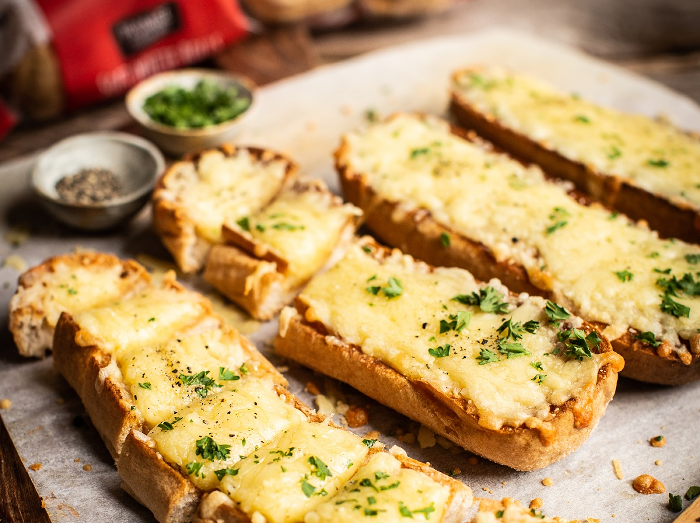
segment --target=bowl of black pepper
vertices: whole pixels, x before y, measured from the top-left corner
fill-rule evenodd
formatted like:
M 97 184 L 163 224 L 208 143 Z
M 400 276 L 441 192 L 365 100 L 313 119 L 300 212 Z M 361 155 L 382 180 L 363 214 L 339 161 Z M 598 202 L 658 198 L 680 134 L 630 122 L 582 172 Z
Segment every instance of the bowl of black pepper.
M 162 154 L 153 144 L 143 138 L 125 133 L 113 132 L 99 132 L 76 135 L 58 142 L 41 154 L 34 165 L 30 181 L 32 189 L 46 210 L 56 219 L 72 227 L 83 230 L 96 231 L 113 228 L 129 220 L 147 203 L 157 178 L 165 169 L 165 162 Z
M 223 71 L 190 68 L 156 74 L 140 82 L 127 93 L 125 101 L 127 109 L 133 118 L 140 124 L 145 135 L 166 152 L 179 155 L 212 147 L 231 140 L 241 129 L 242 123 L 250 117 L 254 102 L 254 84 L 247 78 Z

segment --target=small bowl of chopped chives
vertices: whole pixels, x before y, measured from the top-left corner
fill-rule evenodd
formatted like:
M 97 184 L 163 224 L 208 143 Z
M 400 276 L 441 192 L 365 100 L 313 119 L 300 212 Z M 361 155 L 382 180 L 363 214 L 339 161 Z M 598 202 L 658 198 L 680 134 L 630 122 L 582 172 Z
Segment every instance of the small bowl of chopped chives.
M 158 148 L 145 139 L 131 134 L 115 132 L 95 132 L 76 135 L 60 141 L 39 155 L 31 173 L 30 185 L 43 206 L 56 219 L 74 228 L 90 231 L 96 231 L 110 229 L 130 219 L 147 203 L 158 176 L 164 171 L 165 161 Z
M 146 136 L 167 152 L 178 155 L 216 146 L 230 140 L 239 132 L 241 124 L 250 114 L 253 106 L 255 86 L 248 79 L 226 72 L 203 69 L 184 69 L 157 74 L 145 79 L 130 90 L 126 97 L 126 107 L 130 114 L 142 127 Z

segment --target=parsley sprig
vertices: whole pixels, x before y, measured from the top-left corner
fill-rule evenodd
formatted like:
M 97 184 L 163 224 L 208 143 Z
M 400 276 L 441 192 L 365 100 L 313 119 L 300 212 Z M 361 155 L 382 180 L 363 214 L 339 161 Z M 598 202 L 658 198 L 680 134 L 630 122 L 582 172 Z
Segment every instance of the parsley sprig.
M 401 281 L 394 277 L 389 277 L 388 282 L 386 286 L 368 286 L 365 290 L 371 294 L 377 296 L 380 292 L 389 299 L 395 298 L 402 295 L 404 290 Z M 372 277 L 367 281 L 372 281 L 376 277 Z
M 570 318 L 571 314 L 562 307 L 555 303 L 548 300 L 546 303 L 545 312 L 549 319 L 551 323 L 558 326 L 560 322 L 569 318 Z
M 452 301 L 457 301 L 463 304 L 479 306 L 482 311 L 489 313 L 497 313 L 504 314 L 508 312 L 509 304 L 503 300 L 504 294 L 499 292 L 491 286 L 488 286 L 479 290 L 479 293 L 473 292 L 469 295 L 458 295 L 452 298 Z
M 440 334 L 453 330 L 459 333 L 468 326 L 471 320 L 472 313 L 468 311 L 459 311 L 455 314 L 449 314 L 449 321 L 442 319 L 440 322 L 439 330 Z
M 206 460 L 214 461 L 215 460 L 224 460 L 228 458 L 230 454 L 230 445 L 222 444 L 217 444 L 210 436 L 206 436 L 196 441 L 196 449 L 195 454 L 200 455 Z
M 208 378 L 209 371 L 202 371 L 195 374 L 188 375 L 184 374 L 180 374 L 179 377 L 180 381 L 186 386 L 195 386 L 195 391 L 200 398 L 205 398 L 213 387 L 222 387 L 216 381 L 209 377 Z
M 581 362 L 585 358 L 592 358 L 592 349 L 596 349 L 602 341 L 598 334 L 595 330 L 586 335 L 584 331 L 579 329 L 575 329 L 565 330 L 557 333 L 557 339 L 564 344 L 565 348 L 563 356 L 574 358 Z M 561 349 L 557 348 L 553 351 L 555 355 L 559 353 Z

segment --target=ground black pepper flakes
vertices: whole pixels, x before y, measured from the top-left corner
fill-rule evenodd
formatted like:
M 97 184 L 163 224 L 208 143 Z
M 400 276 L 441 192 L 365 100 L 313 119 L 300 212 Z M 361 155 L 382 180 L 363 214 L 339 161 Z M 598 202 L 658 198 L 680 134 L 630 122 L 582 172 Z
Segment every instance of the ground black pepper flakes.
M 56 184 L 56 189 L 60 199 L 67 203 L 84 205 L 98 203 L 113 199 L 122 195 L 122 187 L 119 179 L 112 171 L 100 168 L 86 168 L 73 175 L 66 176 L 60 179 Z

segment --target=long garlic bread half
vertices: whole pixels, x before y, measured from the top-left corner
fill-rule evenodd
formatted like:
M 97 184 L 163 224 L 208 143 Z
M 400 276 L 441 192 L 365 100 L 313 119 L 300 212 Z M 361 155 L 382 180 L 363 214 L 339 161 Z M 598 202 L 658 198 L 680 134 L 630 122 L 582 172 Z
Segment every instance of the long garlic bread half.
M 309 410 L 286 389 L 287 382 L 244 336 L 224 324 L 204 297 L 179 285 L 170 272 L 158 286 L 149 283 L 130 293 L 92 307 L 60 310 L 63 302 L 52 303 L 60 315 L 54 334 L 54 363 L 80 397 L 115 461 L 128 493 L 151 510 L 161 523 L 212 521 L 228 523 L 290 523 L 336 521 L 336 504 L 353 484 L 364 487 L 366 474 L 377 473 L 375 488 L 393 491 L 373 498 L 381 508 L 368 501 L 351 510 L 353 515 L 388 514 L 395 520 L 411 509 L 415 519 L 459 523 L 472 501 L 471 490 L 463 484 L 401 455 L 393 455 L 365 443 L 361 438 Z M 73 284 L 72 271 L 62 271 L 46 289 L 46 294 Z M 50 259 L 45 266 L 30 270 L 30 274 L 46 273 L 55 261 Z M 48 297 L 36 290 L 37 303 L 47 303 Z M 145 270 L 133 263 L 136 272 Z
M 672 239 L 663 240 L 645 226 L 597 205 L 585 205 L 569 193 L 570 186 L 549 182 L 537 166 L 525 166 L 506 155 L 494 152 L 489 144 L 472 135 L 456 135 L 447 122 L 435 118 L 410 115 L 400 115 L 345 136 L 335 158 L 347 199 L 364 210 L 368 227 L 384 241 L 434 265 L 458 266 L 468 269 L 481 281 L 497 276 L 510 290 L 544 295 L 590 323 L 596 324 L 626 361 L 623 375 L 658 384 L 683 384 L 700 378 L 700 247 Z
M 27 357 L 43 357 L 52 347 L 54 332 L 61 313 L 65 311 L 75 313 L 113 301 L 137 292 L 150 284 L 150 277 L 144 268 L 131 260 L 121 260 L 110 254 L 83 252 L 54 257 L 26 272 L 20 277 L 17 290 L 10 303 L 9 314 L 9 327 L 20 354 Z
M 205 280 L 227 297 L 242 306 L 256 319 L 268 320 L 285 305 L 289 304 L 313 274 L 340 258 L 352 239 L 362 211 L 350 204 L 343 204 L 342 199 L 332 194 L 321 180 L 311 181 L 298 181 L 284 190 L 268 205 L 233 222 L 224 222 L 223 237 L 225 243 L 216 245 L 210 251 L 203 276 Z
M 351 247 L 344 259 L 324 273 L 313 278 L 292 307 L 283 310 L 275 346 L 278 353 L 349 384 L 382 403 L 419 422 L 470 451 L 518 470 L 537 470 L 569 454 L 587 438 L 612 398 L 623 361 L 593 326 L 543 298 L 512 294 L 497 280 L 479 284 L 469 272 L 458 268 L 433 268 L 397 251 L 390 252 L 365 238 Z
M 153 205 L 154 226 L 163 243 L 173 256 L 179 268 L 186 273 L 196 272 L 202 269 L 212 246 L 222 242 L 222 225 L 227 221 L 233 223 L 267 205 L 297 173 L 297 166 L 294 162 L 276 152 L 257 148 L 223 145 L 216 149 L 207 150 L 172 165 L 157 183 L 152 199 Z
M 498 68 L 476 67 L 455 72 L 452 77 L 451 110 L 459 123 L 493 142 L 500 148 L 525 161 L 537 163 L 550 175 L 573 181 L 579 189 L 608 207 L 619 211 L 636 220 L 645 220 L 664 237 L 674 237 L 696 243 L 700 243 L 700 186 L 698 182 L 698 166 L 700 162 L 700 140 L 697 135 L 685 132 L 662 120 L 653 120 L 642 115 L 628 114 L 591 103 L 572 93 L 564 92 L 535 77 Z

